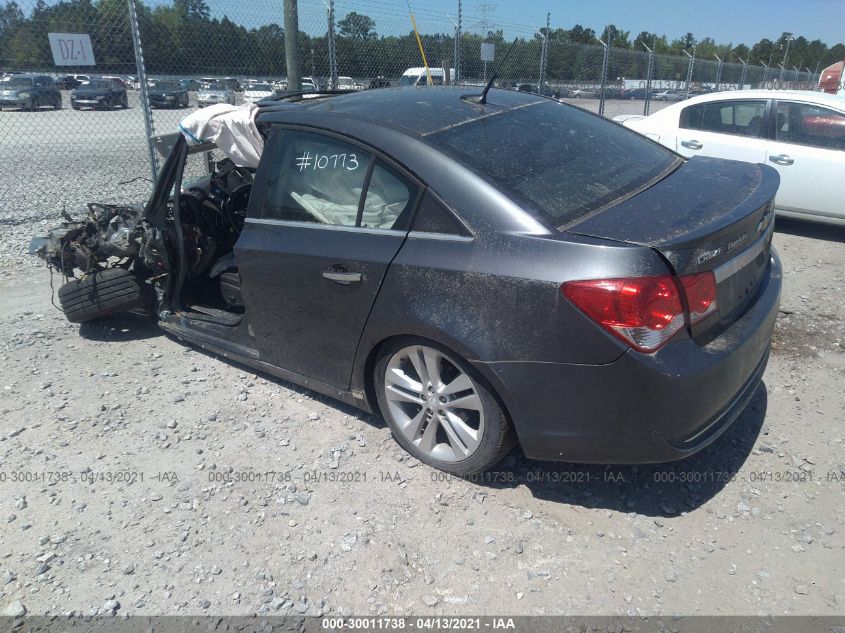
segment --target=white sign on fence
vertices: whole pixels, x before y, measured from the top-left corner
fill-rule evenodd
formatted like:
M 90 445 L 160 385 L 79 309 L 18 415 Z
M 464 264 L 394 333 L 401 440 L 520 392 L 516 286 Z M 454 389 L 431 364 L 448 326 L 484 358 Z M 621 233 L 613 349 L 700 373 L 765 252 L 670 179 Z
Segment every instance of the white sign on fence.
M 95 58 L 89 34 L 47 33 L 54 60 L 55 66 L 95 66 Z
M 481 61 L 490 62 L 494 62 L 495 48 L 495 43 L 481 43 L 481 48 L 480 55 Z

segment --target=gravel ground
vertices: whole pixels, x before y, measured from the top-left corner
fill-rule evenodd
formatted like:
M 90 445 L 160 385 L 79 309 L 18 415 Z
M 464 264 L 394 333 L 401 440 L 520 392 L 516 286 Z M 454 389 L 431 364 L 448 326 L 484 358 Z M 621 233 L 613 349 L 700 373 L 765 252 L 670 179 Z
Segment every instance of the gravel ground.
M 779 220 L 774 238 L 786 268 L 782 309 L 765 381 L 735 425 L 712 446 L 684 462 L 642 467 L 608 467 L 534 462 L 515 450 L 495 472 L 469 481 L 447 477 L 404 454 L 381 421 L 312 393 L 182 345 L 141 320 L 128 317 L 80 326 L 69 324 L 50 303 L 49 274 L 23 252 L 30 236 L 55 223 L 56 211 L 25 191 L 27 183 L 5 178 L 0 190 L 0 613 L 59 614 L 495 614 L 845 614 L 845 550 L 843 428 L 845 229 Z M 65 193 L 79 201 L 122 196 L 107 162 L 100 162 L 101 180 L 79 177 Z M 54 169 L 28 161 L 39 181 L 59 182 Z M 133 110 L 91 114 L 104 122 L 139 115 Z M 89 116 L 83 112 L 61 111 L 43 117 Z

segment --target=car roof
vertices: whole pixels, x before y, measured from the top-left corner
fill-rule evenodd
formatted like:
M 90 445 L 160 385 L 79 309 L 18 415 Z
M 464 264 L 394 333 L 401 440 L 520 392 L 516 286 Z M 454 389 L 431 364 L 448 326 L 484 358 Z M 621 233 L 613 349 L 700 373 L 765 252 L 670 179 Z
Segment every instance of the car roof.
M 465 86 L 409 86 L 338 94 L 295 101 L 284 99 L 264 105 L 258 119 L 265 123 L 282 123 L 288 121 L 286 114 L 294 112 L 308 112 L 310 119 L 320 118 L 328 124 L 331 119 L 343 119 L 346 127 L 350 119 L 375 123 L 417 136 L 423 136 L 501 112 L 550 99 L 536 94 L 491 88 L 485 105 L 472 102 L 461 97 L 468 95 L 478 95 L 482 88 Z
M 796 90 L 751 89 L 753 90 L 740 90 L 713 92 L 693 97 L 686 101 L 682 102 L 686 105 L 714 101 L 719 101 L 729 99 L 787 99 L 820 103 L 828 103 L 832 106 L 841 108 L 845 106 L 845 97 L 825 93 L 818 91 Z

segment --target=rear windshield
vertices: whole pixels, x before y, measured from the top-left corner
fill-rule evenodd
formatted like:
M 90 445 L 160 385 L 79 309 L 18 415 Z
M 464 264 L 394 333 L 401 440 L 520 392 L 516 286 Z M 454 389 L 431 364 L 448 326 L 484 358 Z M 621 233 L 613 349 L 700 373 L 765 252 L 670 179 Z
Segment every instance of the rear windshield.
M 545 100 L 488 116 L 429 135 L 427 139 L 440 149 L 480 175 L 551 226 L 562 227 L 605 205 L 633 192 L 669 170 L 680 160 L 675 154 L 621 126 L 571 106 Z
M 178 84 L 173 81 L 164 81 L 154 80 L 149 82 L 148 81 L 148 86 L 155 89 L 160 90 L 178 90 Z

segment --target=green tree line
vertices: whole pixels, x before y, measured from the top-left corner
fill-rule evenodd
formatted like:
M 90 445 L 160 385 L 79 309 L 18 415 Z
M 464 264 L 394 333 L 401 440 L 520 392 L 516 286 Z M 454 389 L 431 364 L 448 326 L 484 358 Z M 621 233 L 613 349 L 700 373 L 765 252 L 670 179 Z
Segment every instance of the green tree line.
M 752 45 L 715 42 L 710 36 L 699 40 L 690 32 L 673 39 L 647 31 L 633 35 L 610 23 L 600 33 L 577 24 L 569 29 L 541 29 L 532 37 L 519 37 L 500 75 L 513 81 L 537 79 L 543 37 L 548 44 L 546 77 L 550 80 L 596 80 L 600 75 L 603 55 L 597 37 L 612 46 L 608 64 L 608 78 L 640 78 L 646 76 L 645 44 L 657 53 L 654 78 L 682 79 L 686 74 L 688 52 L 700 60 L 699 76 L 714 72 L 715 54 L 728 63 L 746 62 L 757 67 L 763 62 L 774 68 L 784 59 L 789 41 L 788 65 L 815 71 L 845 57 L 845 44 L 831 45 L 786 33 L 774 40 L 763 39 Z M 174 0 L 169 4 L 151 6 L 136 2 L 147 73 L 151 75 L 230 75 L 264 77 L 285 76 L 284 28 L 276 22 L 250 29 L 227 17 L 213 17 L 205 0 Z M 90 33 L 97 62 L 97 73 L 134 74 L 135 64 L 126 0 L 65 0 L 49 3 L 39 0 L 26 12 L 17 0 L 6 0 L 0 9 L 0 70 L 54 71 L 47 32 Z M 339 74 L 362 78 L 381 76 L 396 79 L 407 67 L 422 65 L 413 31 L 398 34 L 378 33 L 373 18 L 352 11 L 337 22 L 336 48 Z M 484 34 L 463 33 L 460 43 L 463 78 L 481 79 L 485 69 L 480 57 L 480 42 L 495 42 L 497 60 L 511 44 L 500 30 Z M 329 72 L 327 35 L 313 35 L 300 31 L 297 36 L 303 73 L 326 76 Z M 426 33 L 420 36 L 431 65 L 454 64 L 454 33 Z M 722 81 L 737 81 L 738 66 L 726 68 Z

